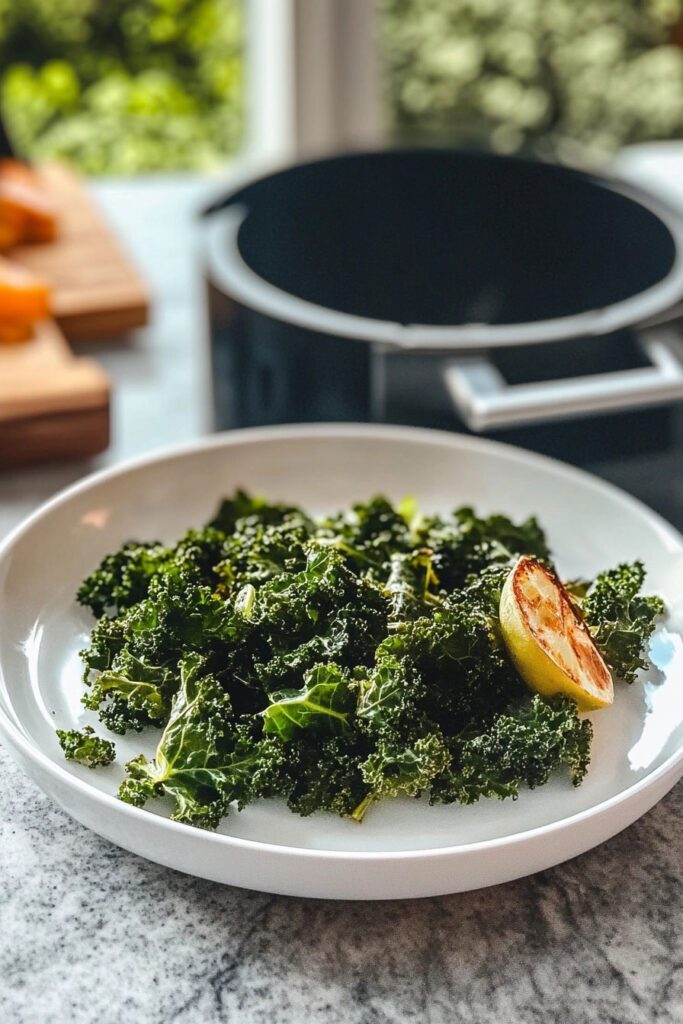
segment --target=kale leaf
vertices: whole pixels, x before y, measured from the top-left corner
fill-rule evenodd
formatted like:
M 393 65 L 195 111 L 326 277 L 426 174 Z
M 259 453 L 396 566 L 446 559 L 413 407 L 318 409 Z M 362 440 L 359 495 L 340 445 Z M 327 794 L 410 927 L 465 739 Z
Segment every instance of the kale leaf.
M 137 731 L 150 724 L 163 725 L 169 717 L 171 700 L 175 687 L 174 674 L 166 667 L 149 665 L 126 650 L 116 658 L 117 668 L 103 671 L 99 674 L 83 697 L 82 702 L 86 708 L 97 711 L 102 722 L 113 732 L 122 734 L 131 729 Z
M 113 609 L 119 610 L 131 606 L 146 596 L 149 583 L 165 553 L 164 547 L 159 543 L 140 543 L 132 541 L 127 543 L 117 552 L 106 556 L 96 570 L 83 581 L 77 593 L 77 600 L 92 611 L 94 615 L 100 616 Z
M 374 752 L 360 766 L 364 782 L 370 787 L 370 791 L 353 811 L 352 818 L 361 821 L 371 803 L 380 799 L 401 796 L 417 796 L 429 789 L 434 779 L 450 765 L 451 757 L 443 737 L 436 731 L 407 744 L 396 739 L 381 738 Z
M 532 700 L 510 711 L 496 715 L 490 725 L 481 732 L 472 727 L 451 741 L 452 766 L 434 781 L 431 790 L 432 803 L 473 803 L 483 797 L 516 798 L 522 785 L 532 788 L 545 784 L 553 772 L 563 766 L 568 768 L 573 785 L 579 785 L 588 768 L 592 727 L 589 721 L 580 719 L 574 702 L 569 697 L 559 697 L 547 701 L 535 695 Z
M 472 508 L 466 506 L 455 510 L 451 518 L 427 517 L 417 529 L 421 543 L 433 552 L 433 567 L 444 588 L 449 591 L 462 586 L 470 575 L 479 573 L 488 566 L 498 564 L 509 564 L 516 556 L 524 554 L 548 559 L 550 554 L 544 534 L 536 519 L 532 517 L 518 525 L 505 516 L 497 514 L 486 517 L 478 517 Z
M 172 819 L 213 829 L 228 812 L 232 801 L 247 803 L 253 794 L 264 795 L 268 787 L 267 779 L 277 768 L 281 754 L 281 747 L 268 740 L 254 742 L 233 727 L 230 699 L 216 679 L 205 671 L 206 665 L 200 654 L 189 654 L 181 661 L 179 687 L 153 761 L 147 761 L 142 755 L 126 764 L 127 779 L 120 786 L 119 797 L 139 807 L 152 797 L 169 796 L 175 801 Z
M 86 726 L 81 730 L 56 730 L 57 737 L 66 759 L 74 760 L 90 768 L 109 765 L 115 758 L 115 745 L 107 739 L 96 736 L 94 730 L 91 726 Z
M 347 555 L 357 570 L 382 577 L 394 554 L 399 551 L 408 552 L 412 547 L 409 527 L 404 516 L 385 497 L 377 496 L 368 502 L 354 504 L 350 510 L 322 520 L 319 531 L 320 537 Z
M 639 561 L 629 564 L 621 564 L 614 569 L 601 573 L 596 579 L 582 604 L 582 612 L 592 631 L 595 642 L 615 677 L 629 683 L 634 681 L 639 670 L 647 668 L 649 664 L 645 656 L 649 639 L 656 626 L 656 619 L 664 613 L 664 602 L 658 597 L 639 594 L 645 579 L 644 565 Z
M 263 730 L 266 735 L 277 735 L 285 742 L 305 730 L 336 732 L 348 727 L 354 701 L 346 676 L 338 666 L 320 664 L 304 673 L 304 685 L 300 691 L 283 694 L 270 694 L 271 703 L 263 712 Z
M 77 600 L 89 608 L 96 616 L 119 613 L 134 606 L 148 595 L 152 580 L 161 574 L 169 576 L 181 575 L 187 580 L 210 583 L 215 579 L 213 568 L 223 556 L 224 535 L 208 527 L 202 530 L 189 530 L 174 547 L 166 548 L 158 542 L 150 543 L 128 542 L 116 553 L 106 556 L 98 567 L 82 584 L 77 593 Z

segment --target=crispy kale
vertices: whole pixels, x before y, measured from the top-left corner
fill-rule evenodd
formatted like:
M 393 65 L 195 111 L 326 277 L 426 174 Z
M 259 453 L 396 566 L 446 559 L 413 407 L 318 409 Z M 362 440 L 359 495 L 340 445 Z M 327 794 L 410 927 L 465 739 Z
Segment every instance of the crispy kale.
M 205 661 L 199 654 L 189 654 L 181 661 L 179 686 L 153 762 L 149 762 L 142 755 L 126 764 L 127 778 L 120 787 L 119 796 L 125 801 L 141 807 L 151 797 L 166 795 L 174 799 L 173 819 L 208 828 L 215 828 L 223 816 L 227 815 L 231 801 L 247 802 L 255 791 L 260 795 L 268 789 L 264 780 L 276 767 L 282 754 L 281 747 L 266 739 L 253 742 L 233 727 L 230 699 L 213 675 L 205 673 Z
M 85 680 L 89 687 L 83 698 L 85 706 L 98 711 L 105 724 L 115 732 L 123 733 L 130 729 L 138 731 L 148 724 L 162 725 L 168 717 L 172 697 L 177 687 L 179 660 L 192 650 L 204 654 L 212 668 L 228 672 L 239 663 L 241 650 L 239 644 L 247 628 L 247 622 L 230 600 L 226 600 L 207 585 L 197 582 L 183 571 L 178 573 L 160 573 L 151 579 L 147 596 L 115 618 L 102 617 L 92 632 L 90 646 L 81 652 L 85 667 Z
M 177 576 L 211 584 L 216 580 L 212 569 L 220 561 L 225 537 L 219 532 L 208 527 L 200 531 L 190 530 L 174 547 L 166 548 L 158 542 L 152 543 L 127 542 L 119 551 L 104 558 L 100 565 L 82 584 L 77 593 L 77 600 L 99 617 L 107 613 L 118 613 L 134 606 L 147 596 L 152 580 L 161 573 L 171 577 Z
M 98 712 L 101 720 L 112 732 L 123 734 L 130 728 L 137 731 L 150 724 L 162 726 L 169 717 L 171 700 L 175 687 L 174 675 L 169 668 L 149 665 L 135 656 L 124 648 L 115 660 L 118 668 L 101 671 L 81 700 L 85 707 Z
M 57 737 L 66 759 L 74 760 L 90 768 L 108 765 L 115 759 L 115 746 L 111 741 L 96 736 L 94 730 L 91 726 L 86 726 L 81 730 L 56 730 Z
M 474 718 L 483 720 L 505 707 L 525 690 L 498 636 L 497 602 L 491 595 L 498 594 L 509 568 L 490 568 L 483 576 L 472 580 L 469 585 L 449 596 L 442 606 L 417 619 L 404 622 L 377 647 L 375 667 L 361 697 L 361 705 L 371 704 L 374 684 L 381 682 L 384 692 L 382 698 L 384 712 L 379 721 L 384 731 L 397 715 L 393 728 L 404 736 L 410 720 L 414 721 L 425 714 L 449 734 L 459 731 Z M 389 696 L 393 677 L 394 697 Z M 367 720 L 367 712 L 362 710 L 361 717 Z
M 545 784 L 555 770 L 563 766 L 568 768 L 573 785 L 579 785 L 588 768 L 592 727 L 589 721 L 579 719 L 574 701 L 564 696 L 546 702 L 536 695 L 531 701 L 507 712 L 496 715 L 490 725 L 481 732 L 473 727 L 452 739 L 450 746 L 452 760 L 449 768 L 432 782 L 431 799 L 433 803 L 473 803 L 483 797 L 516 798 L 522 785 L 532 788 Z
M 368 748 L 362 735 L 350 732 L 341 736 L 319 737 L 314 744 L 301 739 L 292 741 L 286 748 L 286 774 L 282 775 L 280 793 L 287 798 L 288 808 L 304 817 L 318 811 L 327 811 L 349 818 L 367 794 L 367 786 L 362 776 L 361 766 L 368 753 Z
M 532 517 L 517 526 L 505 516 L 496 514 L 488 517 L 479 517 L 470 507 L 463 507 L 456 510 L 450 519 L 444 520 L 439 517 L 427 517 L 418 527 L 417 532 L 422 544 L 433 552 L 434 571 L 445 588 L 450 591 L 464 584 L 468 576 L 479 573 L 488 566 L 498 564 L 509 564 L 513 556 L 525 554 L 547 559 L 550 554 L 544 534 L 536 519 Z
M 77 600 L 92 611 L 94 615 L 101 616 L 111 609 L 124 609 L 145 597 L 151 579 L 165 550 L 160 543 L 146 543 L 128 542 L 117 552 L 106 556 L 95 571 L 83 581 L 77 593 Z
M 252 522 L 257 522 L 267 526 L 277 525 L 290 514 L 303 515 L 300 509 L 282 504 L 271 503 L 259 496 L 250 495 L 239 488 L 232 497 L 223 499 L 214 517 L 208 524 L 208 528 L 213 528 L 227 535 L 238 533 L 245 523 Z
M 361 766 L 363 781 L 370 787 L 370 791 L 353 811 L 352 818 L 361 821 L 371 803 L 384 798 L 403 795 L 415 797 L 428 790 L 437 776 L 448 768 L 451 757 L 444 739 L 437 731 L 407 744 L 396 739 L 381 738 L 374 751 Z
M 322 539 L 347 555 L 357 571 L 382 579 L 393 555 L 399 552 L 410 552 L 412 545 L 409 528 L 405 517 L 384 497 L 378 496 L 365 503 L 357 503 L 349 510 L 323 520 L 320 525 L 319 533 Z
M 640 594 L 645 577 L 645 570 L 641 562 L 637 561 L 631 564 L 621 564 L 614 569 L 600 574 L 590 589 L 582 606 L 583 615 L 591 628 L 595 642 L 613 673 L 617 678 L 629 683 L 635 680 L 637 672 L 648 667 L 646 656 L 648 641 L 656 626 L 656 619 L 664 613 L 664 602 L 657 596 L 644 596 Z
M 502 515 L 481 517 L 465 506 L 446 516 L 421 516 L 414 499 L 394 506 L 382 496 L 317 521 L 289 504 L 273 504 L 240 491 L 224 501 L 206 528 L 188 531 L 175 545 L 131 542 L 104 560 L 79 589 L 78 599 L 99 617 L 83 655 L 86 689 L 83 701 L 112 732 L 162 729 L 155 758 L 136 757 L 128 763 L 120 798 L 140 806 L 156 796 L 172 800 L 174 819 L 213 829 L 230 810 L 268 796 L 281 797 L 298 814 L 327 811 L 361 820 L 371 805 L 386 798 L 427 795 L 432 803 L 471 803 L 483 797 L 516 797 L 522 788 L 542 785 L 557 771 L 579 784 L 588 767 L 591 727 L 570 699 L 534 697 L 519 677 L 500 637 L 499 599 L 512 565 L 521 553 L 551 559 L 544 535 L 533 517 L 518 525 Z M 640 596 L 644 570 L 638 562 L 572 585 L 572 592 L 614 674 L 629 681 L 646 662 L 645 647 L 662 607 L 660 599 Z M 86 731 L 65 741 L 69 757 L 82 748 L 104 759 L 109 744 Z
M 270 695 L 271 704 L 262 712 L 264 735 L 278 735 L 284 742 L 306 731 L 334 733 L 346 729 L 355 703 L 344 672 L 333 664 L 326 665 L 320 664 L 304 673 L 304 686 L 298 691 Z

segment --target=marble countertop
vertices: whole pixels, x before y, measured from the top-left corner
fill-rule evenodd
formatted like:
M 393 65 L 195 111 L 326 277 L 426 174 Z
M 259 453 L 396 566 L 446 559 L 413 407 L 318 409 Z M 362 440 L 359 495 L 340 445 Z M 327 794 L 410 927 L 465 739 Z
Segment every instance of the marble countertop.
M 224 887 L 164 869 L 113 846 L 70 819 L 32 785 L 0 748 L 0 1002 L 3 1024 L 233 1024 L 266 1024 L 389 1024 L 414 1021 L 428 1024 L 676 1024 L 683 1019 L 683 786 L 679 786 L 629 830 L 578 859 L 524 880 L 478 892 L 411 902 L 337 903 L 276 897 Z M 98 195 L 149 277 L 156 296 L 152 326 L 126 342 L 97 352 L 116 384 L 112 450 L 91 462 L 20 471 L 0 477 L 0 535 L 57 489 L 100 465 L 202 433 L 207 428 L 206 367 L 201 337 L 201 296 L 193 268 L 193 217 L 207 185 L 188 179 L 99 184 Z

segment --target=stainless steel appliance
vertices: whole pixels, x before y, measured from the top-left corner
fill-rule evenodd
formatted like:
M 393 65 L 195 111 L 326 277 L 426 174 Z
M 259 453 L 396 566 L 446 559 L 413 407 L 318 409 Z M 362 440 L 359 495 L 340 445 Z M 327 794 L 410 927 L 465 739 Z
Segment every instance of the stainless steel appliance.
M 674 321 L 683 295 L 683 226 L 677 215 L 653 198 L 625 184 L 552 164 L 480 153 L 430 149 L 349 155 L 296 166 L 241 186 L 212 205 L 203 216 L 216 423 L 219 428 L 307 420 L 379 420 L 444 427 L 501 438 L 578 463 L 669 451 L 678 438 L 678 404 L 683 397 L 683 351 Z

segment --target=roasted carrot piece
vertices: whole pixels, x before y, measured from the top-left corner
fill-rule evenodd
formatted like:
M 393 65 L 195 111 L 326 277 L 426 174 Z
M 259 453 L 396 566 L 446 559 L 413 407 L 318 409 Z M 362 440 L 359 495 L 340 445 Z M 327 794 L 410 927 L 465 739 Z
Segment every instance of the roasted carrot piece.
M 20 242 L 49 242 L 55 239 L 57 232 L 57 218 L 54 206 L 34 171 L 27 165 L 13 159 L 1 159 L 0 164 L 0 223 L 21 224 Z
M 11 344 L 25 341 L 32 337 L 33 333 L 33 324 L 25 320 L 12 320 L 0 318 L 0 344 Z
M 14 202 L 5 202 L 0 189 L 0 252 L 20 243 L 24 240 L 26 231 L 26 215 Z
M 45 318 L 49 315 L 50 299 L 50 290 L 47 284 L 22 267 L 0 257 L 0 321 L 32 321 Z

